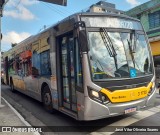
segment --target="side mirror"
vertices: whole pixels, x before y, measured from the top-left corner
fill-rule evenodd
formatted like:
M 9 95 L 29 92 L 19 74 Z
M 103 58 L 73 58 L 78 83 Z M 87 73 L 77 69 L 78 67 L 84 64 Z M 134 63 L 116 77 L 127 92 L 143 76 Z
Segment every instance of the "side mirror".
M 79 33 L 79 42 L 82 52 L 87 52 L 89 50 L 88 45 L 87 35 L 85 30 L 81 30 Z

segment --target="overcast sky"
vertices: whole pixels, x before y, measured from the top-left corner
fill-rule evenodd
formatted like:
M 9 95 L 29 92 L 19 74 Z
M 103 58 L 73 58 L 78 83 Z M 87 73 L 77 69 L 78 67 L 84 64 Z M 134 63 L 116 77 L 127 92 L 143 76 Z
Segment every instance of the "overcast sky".
M 66 7 L 61 6 L 42 2 L 38 2 L 37 0 L 9 0 L 9 1 L 5 6 L 3 14 L 2 23 L 2 31 L 3 35 L 2 44 L 2 51 L 6 51 L 10 49 L 11 47 L 11 43 L 18 43 L 20 42 L 31 35 L 34 35 L 41 31 L 44 27 L 44 24 L 47 28 L 48 27 L 68 16 L 72 14 L 86 9 L 91 5 L 96 3 L 100 0 L 67 0 L 68 2 Z M 142 4 L 150 0 L 107 0 L 107 2 L 113 3 L 115 4 L 117 9 L 126 11 L 140 4 Z

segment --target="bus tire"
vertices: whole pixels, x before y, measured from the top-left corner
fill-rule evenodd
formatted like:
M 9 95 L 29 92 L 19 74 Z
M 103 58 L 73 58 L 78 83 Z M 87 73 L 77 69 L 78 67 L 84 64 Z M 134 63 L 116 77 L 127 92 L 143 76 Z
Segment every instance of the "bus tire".
M 48 86 L 46 86 L 43 88 L 42 95 L 42 99 L 43 105 L 46 111 L 50 113 L 53 113 L 54 111 L 52 103 L 52 99 L 50 90 Z
M 12 92 L 15 92 L 13 81 L 11 79 L 10 83 L 10 87 Z

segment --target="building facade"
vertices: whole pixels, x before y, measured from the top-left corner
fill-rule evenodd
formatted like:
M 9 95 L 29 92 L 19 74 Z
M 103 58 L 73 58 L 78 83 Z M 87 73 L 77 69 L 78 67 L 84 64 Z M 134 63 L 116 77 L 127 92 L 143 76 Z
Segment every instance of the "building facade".
M 155 63 L 156 63 L 160 65 L 160 0 L 151 0 L 147 2 L 127 11 L 126 14 L 132 17 L 134 17 L 140 20 L 143 25 L 144 28 L 148 36 L 152 51 L 153 57 L 154 55 Z
M 89 9 L 89 10 L 86 11 L 88 12 L 98 12 L 109 13 L 124 14 L 124 11 L 116 9 L 116 5 L 115 4 L 103 1 L 101 1 L 97 2 L 97 3 L 90 6 Z

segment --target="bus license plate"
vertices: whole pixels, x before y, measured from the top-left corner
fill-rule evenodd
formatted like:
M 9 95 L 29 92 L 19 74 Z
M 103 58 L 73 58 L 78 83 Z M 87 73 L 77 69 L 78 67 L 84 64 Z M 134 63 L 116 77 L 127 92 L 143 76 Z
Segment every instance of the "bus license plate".
M 136 107 L 132 108 L 129 108 L 125 110 L 125 114 L 129 113 L 134 112 L 136 111 Z

